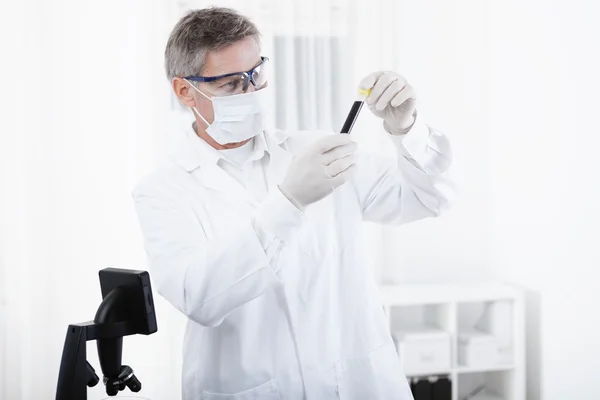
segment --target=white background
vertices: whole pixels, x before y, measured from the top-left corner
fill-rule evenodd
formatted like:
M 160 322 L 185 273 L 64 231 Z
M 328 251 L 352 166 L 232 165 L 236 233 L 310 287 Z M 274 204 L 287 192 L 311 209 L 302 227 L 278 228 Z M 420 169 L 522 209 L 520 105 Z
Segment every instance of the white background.
M 600 346 L 599 279 L 600 174 L 598 116 L 600 83 L 598 3 L 591 0 L 552 1 L 482 0 L 360 1 L 348 2 L 362 21 L 351 20 L 352 35 L 360 54 L 353 55 L 351 86 L 373 69 L 395 68 L 418 88 L 422 111 L 430 124 L 446 132 L 453 141 L 456 158 L 454 173 L 460 190 L 453 209 L 442 217 L 391 230 L 368 227 L 374 265 L 388 281 L 435 282 L 500 279 L 522 284 L 528 291 L 528 400 L 595 399 L 600 391 Z M 176 132 L 162 66 L 162 50 L 174 21 L 175 2 L 153 0 L 97 1 L 10 1 L 0 4 L 0 117 L 0 310 L 4 344 L 0 342 L 0 399 L 53 399 L 66 325 L 91 319 L 100 298 L 96 271 L 107 266 L 146 269 L 141 239 L 130 199 L 131 188 L 163 155 Z M 158 334 L 125 339 L 125 357 L 142 378 L 148 398 L 163 399 L 178 393 L 181 320 L 163 300 L 157 298 Z M 364 113 L 357 141 L 386 150 L 380 127 Z M 88 345 L 90 362 L 98 368 L 94 345 Z M 91 390 L 90 398 L 102 398 L 101 388 Z

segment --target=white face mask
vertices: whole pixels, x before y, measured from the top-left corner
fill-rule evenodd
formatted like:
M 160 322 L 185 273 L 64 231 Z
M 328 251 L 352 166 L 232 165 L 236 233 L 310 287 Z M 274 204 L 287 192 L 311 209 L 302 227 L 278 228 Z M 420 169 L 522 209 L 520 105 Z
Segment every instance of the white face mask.
M 242 142 L 259 134 L 266 129 L 269 108 L 268 104 L 269 98 L 268 86 L 256 91 L 235 95 L 220 97 L 209 97 L 199 90 L 194 85 L 190 84 L 194 89 L 213 103 L 214 117 L 214 122 L 210 125 L 195 107 L 191 107 L 198 116 L 207 126 L 206 131 L 217 143 L 222 144 Z

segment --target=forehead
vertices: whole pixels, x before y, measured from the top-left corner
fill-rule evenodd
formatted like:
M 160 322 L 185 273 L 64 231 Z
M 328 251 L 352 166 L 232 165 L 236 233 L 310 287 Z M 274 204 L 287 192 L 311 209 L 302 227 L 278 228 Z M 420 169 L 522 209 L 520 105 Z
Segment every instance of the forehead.
M 230 45 L 217 50 L 211 51 L 207 54 L 205 67 L 203 73 L 204 76 L 214 76 L 250 70 L 260 62 L 260 48 L 255 38 L 251 37 L 246 38 Z

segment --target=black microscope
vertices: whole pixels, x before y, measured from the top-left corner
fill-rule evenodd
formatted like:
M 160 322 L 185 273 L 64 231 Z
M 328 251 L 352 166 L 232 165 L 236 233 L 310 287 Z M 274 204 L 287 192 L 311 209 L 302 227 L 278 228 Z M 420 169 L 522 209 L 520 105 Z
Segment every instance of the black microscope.
M 56 400 L 87 400 L 87 387 L 94 387 L 100 380 L 86 358 L 86 341 L 96 340 L 100 364 L 107 395 L 114 396 L 127 387 L 133 392 L 140 392 L 141 384 L 131 367 L 121 364 L 122 356 L 122 344 L 124 336 L 139 334 L 149 335 L 158 331 L 149 276 L 149 272 L 114 268 L 106 268 L 99 271 L 100 285 L 103 299 L 93 321 L 69 325 L 64 345 L 57 386 Z

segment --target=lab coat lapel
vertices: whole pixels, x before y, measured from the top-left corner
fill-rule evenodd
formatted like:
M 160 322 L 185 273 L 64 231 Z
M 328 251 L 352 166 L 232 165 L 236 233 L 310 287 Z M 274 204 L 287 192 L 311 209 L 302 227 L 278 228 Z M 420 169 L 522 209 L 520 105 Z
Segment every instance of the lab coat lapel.
M 237 196 L 252 203 L 256 203 L 254 197 L 239 183 L 218 166 L 218 157 L 212 152 L 207 150 L 196 135 L 188 133 L 183 141 L 178 148 L 173 158 L 173 161 L 188 172 L 203 185 L 218 192 Z
M 200 147 L 197 141 L 202 139 L 190 134 L 179 148 L 174 158 L 176 163 L 189 172 L 205 186 L 219 192 L 239 196 L 253 204 L 258 203 L 251 193 L 218 166 L 216 160 L 206 159 L 214 156 Z M 265 131 L 265 139 L 270 159 L 267 175 L 269 189 L 271 190 L 281 183 L 293 158 L 293 154 L 282 147 L 288 137 L 281 131 Z
M 207 187 L 219 192 L 225 193 L 248 201 L 252 203 L 256 203 L 256 199 L 251 195 L 249 191 L 217 165 L 212 163 L 211 165 L 207 165 L 195 171 L 194 175 Z

